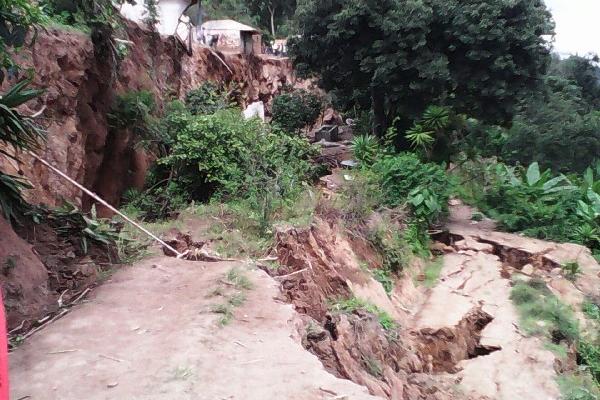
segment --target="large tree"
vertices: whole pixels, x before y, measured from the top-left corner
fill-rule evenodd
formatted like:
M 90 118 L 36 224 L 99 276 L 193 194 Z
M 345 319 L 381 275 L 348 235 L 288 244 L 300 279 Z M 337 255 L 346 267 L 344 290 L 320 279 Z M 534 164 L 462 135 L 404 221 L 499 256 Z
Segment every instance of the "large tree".
M 549 46 L 545 38 L 553 34 L 553 21 L 542 0 L 299 0 L 296 19 L 301 36 L 291 42 L 292 56 L 299 71 L 318 76 L 322 87 L 331 92 L 340 105 L 373 109 L 375 133 L 382 134 L 394 117 L 400 117 L 402 126 L 406 126 L 430 104 L 444 104 L 488 122 L 503 123 L 510 120 L 515 106 L 520 96 L 537 84 L 549 64 Z
M 269 27 L 272 36 L 275 37 L 277 33 L 277 27 L 293 16 L 296 8 L 296 0 L 245 0 L 251 12 L 257 16 L 262 26 Z

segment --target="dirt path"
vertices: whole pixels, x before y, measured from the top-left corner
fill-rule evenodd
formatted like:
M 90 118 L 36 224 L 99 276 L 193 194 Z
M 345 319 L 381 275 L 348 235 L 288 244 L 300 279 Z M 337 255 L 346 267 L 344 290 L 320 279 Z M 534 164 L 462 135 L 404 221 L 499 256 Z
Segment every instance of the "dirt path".
M 511 284 L 509 277 L 513 274 L 518 274 L 525 279 L 534 276 L 545 280 L 555 294 L 578 310 L 585 295 L 595 295 L 600 288 L 598 272 L 600 268 L 587 249 L 577 245 L 552 243 L 494 231 L 494 226 L 491 221 L 471 222 L 472 209 L 456 203 L 451 209 L 449 230 L 455 241 L 452 245 L 459 251 L 445 255 L 439 283 L 432 291 L 415 318 L 415 329 L 438 328 L 456 325 L 470 309 L 480 307 L 494 318 L 482 331 L 480 344 L 483 352 L 489 354 L 462 361 L 458 366 L 463 369 L 458 373 L 462 390 L 468 395 L 485 396 L 491 399 L 524 399 L 537 400 L 558 399 L 560 394 L 556 381 L 554 366 L 555 357 L 538 338 L 525 336 L 519 327 L 519 318 L 510 298 Z M 561 276 L 560 264 L 575 260 L 582 266 L 582 274 L 574 284 Z
M 233 263 L 192 263 L 164 257 L 145 261 L 121 271 L 94 292 L 88 302 L 34 336 L 11 354 L 11 398 L 36 400 L 153 399 L 199 400 L 234 399 L 376 399 L 366 393 L 366 389 L 325 372 L 318 359 L 303 349 L 295 337 L 295 313 L 290 306 L 274 300 L 279 291 L 274 280 L 261 271 Z M 245 270 L 255 287 L 247 292 L 247 301 L 235 311 L 235 318 L 229 325 L 222 328 L 217 325 L 218 316 L 209 311 L 220 299 L 210 296 L 228 271 L 235 266 Z

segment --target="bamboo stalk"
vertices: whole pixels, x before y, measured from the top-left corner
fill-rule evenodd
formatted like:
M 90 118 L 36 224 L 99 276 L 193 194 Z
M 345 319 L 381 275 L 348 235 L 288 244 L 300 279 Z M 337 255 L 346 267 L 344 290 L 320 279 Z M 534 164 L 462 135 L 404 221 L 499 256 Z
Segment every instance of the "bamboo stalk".
M 96 194 L 82 185 L 42 158 L 33 152 L 29 151 L 30 155 L 61 177 L 65 179 L 72 184 L 81 190 L 112 211 L 120 216 L 132 225 L 172 252 L 179 258 L 185 257 L 184 255 L 142 226 L 124 214 L 111 205 Z

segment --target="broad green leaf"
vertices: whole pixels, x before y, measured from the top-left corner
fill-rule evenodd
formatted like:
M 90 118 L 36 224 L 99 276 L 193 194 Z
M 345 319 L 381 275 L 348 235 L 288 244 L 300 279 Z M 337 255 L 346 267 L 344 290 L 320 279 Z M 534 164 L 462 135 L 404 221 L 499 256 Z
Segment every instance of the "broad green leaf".
M 529 166 L 529 167 L 526 174 L 527 180 L 527 182 L 529 186 L 533 186 L 539 181 L 541 176 L 540 173 L 539 165 L 536 161 Z

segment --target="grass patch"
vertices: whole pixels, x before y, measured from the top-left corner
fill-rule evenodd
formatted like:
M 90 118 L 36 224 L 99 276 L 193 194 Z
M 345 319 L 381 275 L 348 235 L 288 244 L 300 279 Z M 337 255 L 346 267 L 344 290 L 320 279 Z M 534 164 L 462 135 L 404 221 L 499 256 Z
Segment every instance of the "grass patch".
M 211 312 L 221 315 L 218 320 L 219 326 L 224 326 L 229 324 L 233 318 L 233 307 L 228 303 L 226 304 L 216 304 L 211 307 Z
M 582 310 L 587 317 L 587 318 L 600 322 L 600 306 L 596 304 L 591 301 L 588 300 L 584 302 L 582 306 Z
M 238 268 L 232 268 L 224 275 L 220 285 L 215 288 L 209 295 L 209 297 L 225 297 L 224 303 L 214 304 L 210 310 L 212 313 L 219 314 L 218 325 L 222 327 L 229 324 L 234 319 L 234 309 L 243 305 L 247 298 L 244 292 L 253 288 L 254 286 L 247 276 Z
M 432 288 L 437 284 L 441 271 L 443 267 L 443 257 L 437 257 L 434 261 L 427 264 L 424 270 L 424 278 L 423 285 L 428 288 Z
M 362 310 L 374 315 L 378 318 L 379 323 L 384 330 L 394 330 L 398 328 L 397 324 L 391 316 L 386 312 L 382 310 L 375 305 L 361 299 L 354 297 L 347 299 L 337 299 L 331 303 L 330 310 L 336 312 L 348 313 L 349 314 L 359 310 Z
M 243 290 L 249 290 L 253 288 L 253 284 L 252 283 L 247 276 L 243 275 L 245 274 L 237 268 L 233 268 L 228 271 L 225 278 L 228 282 L 234 285 L 236 289 Z
M 557 297 L 552 294 L 543 281 L 537 280 L 532 280 L 528 282 L 517 282 L 511 291 L 511 297 L 519 312 L 523 329 L 529 334 L 542 335 L 551 341 L 544 346 L 553 352 L 558 358 L 565 359 L 569 356 L 563 343 L 577 343 L 577 363 L 580 367 L 578 372 L 573 374 L 566 374 L 560 377 L 558 382 L 561 390 L 563 400 L 600 400 L 600 346 L 597 342 L 598 339 L 590 339 L 581 333 L 577 321 L 571 308 L 561 302 Z M 585 302 L 583 309 L 587 316 L 594 320 L 599 316 L 597 306 L 590 302 Z
M 569 375 L 564 375 L 559 377 L 557 381 L 562 394 L 561 399 L 564 400 L 600 400 L 600 391 L 588 374 L 571 374 Z
M 550 339 L 555 343 L 559 343 L 564 340 L 572 343 L 579 338 L 579 327 L 572 310 L 549 291 L 544 282 L 534 280 L 527 282 L 517 282 L 511 292 L 511 298 L 515 304 L 519 313 L 521 320 L 521 325 L 528 334 L 535 335 L 543 335 Z

